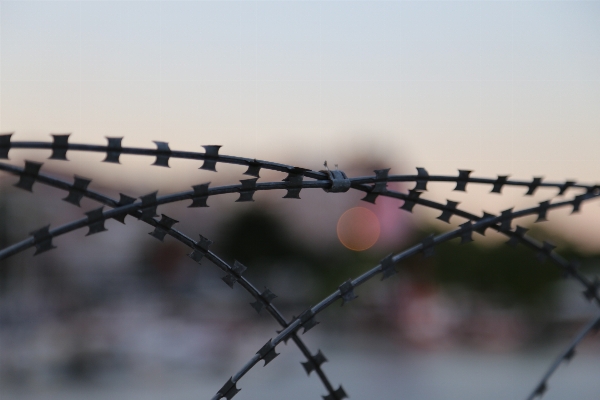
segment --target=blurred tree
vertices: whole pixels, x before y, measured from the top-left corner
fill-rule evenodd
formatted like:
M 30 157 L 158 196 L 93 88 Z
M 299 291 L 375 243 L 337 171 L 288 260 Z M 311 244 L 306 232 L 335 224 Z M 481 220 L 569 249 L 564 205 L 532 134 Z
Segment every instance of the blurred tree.
M 523 246 L 514 248 L 502 245 L 493 247 L 485 247 L 474 245 L 460 245 L 454 242 L 448 242 L 436 247 L 436 252 L 433 275 L 437 281 L 444 285 L 458 285 L 475 293 L 498 305 L 507 306 L 521 305 L 531 307 L 555 302 L 550 288 L 560 277 L 560 272 L 557 267 L 549 262 L 542 263 L 537 258 L 535 253 Z
M 248 267 L 246 274 L 254 281 L 265 281 L 265 277 L 274 276 L 281 278 L 287 275 L 293 279 L 303 279 L 310 284 L 311 290 L 306 293 L 306 300 L 316 300 L 330 293 L 346 279 L 356 276 L 376 264 L 383 255 L 375 252 L 356 252 L 347 249 L 338 242 L 334 242 L 323 252 L 309 246 L 304 242 L 294 237 L 286 225 L 285 221 L 267 208 L 257 206 L 236 214 L 228 221 L 222 224 L 215 245 L 216 251 L 231 261 L 235 259 Z
M 435 255 L 430 258 L 424 258 L 420 255 L 401 263 L 402 268 L 417 282 L 435 282 L 446 288 L 459 287 L 500 306 L 524 306 L 532 309 L 540 306 L 546 308 L 557 303 L 559 293 L 552 290 L 553 286 L 562 279 L 562 270 L 555 264 L 549 261 L 540 261 L 535 250 L 530 249 L 521 244 L 514 248 L 503 244 L 492 246 L 481 246 L 476 242 L 460 245 L 458 239 L 435 246 Z M 557 253 L 567 260 L 579 262 L 581 272 L 590 277 L 600 272 L 600 253 L 591 254 L 582 252 L 575 246 L 573 239 L 556 231 L 548 230 L 537 223 L 529 227 L 528 235 L 539 240 L 546 240 L 556 245 Z M 443 232 L 430 228 L 415 233 L 412 243 L 418 243 L 431 234 L 437 235 Z
M 273 214 L 260 207 L 254 207 L 247 211 L 235 214 L 233 218 L 224 224 L 220 231 L 220 239 L 215 245 L 227 256 L 245 263 L 251 264 L 256 271 L 264 272 L 269 269 L 269 265 L 278 262 L 296 260 L 305 258 L 304 249 L 294 241 L 283 222 Z

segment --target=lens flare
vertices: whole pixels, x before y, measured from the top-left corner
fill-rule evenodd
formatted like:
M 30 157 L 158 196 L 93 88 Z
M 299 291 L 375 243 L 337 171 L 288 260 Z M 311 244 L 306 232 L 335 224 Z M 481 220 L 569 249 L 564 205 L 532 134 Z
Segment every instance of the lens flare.
M 348 210 L 342 214 L 338 221 L 337 228 L 337 234 L 340 241 L 347 248 L 354 251 L 363 251 L 368 249 L 376 243 L 380 234 L 380 224 L 376 215 L 371 211 L 363 207 L 356 207 Z

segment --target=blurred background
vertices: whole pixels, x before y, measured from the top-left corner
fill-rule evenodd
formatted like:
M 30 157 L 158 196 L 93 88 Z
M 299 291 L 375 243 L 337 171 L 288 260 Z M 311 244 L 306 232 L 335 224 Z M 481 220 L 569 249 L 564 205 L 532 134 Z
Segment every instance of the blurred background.
M 70 142 L 105 144 L 104 136 L 123 137 L 123 145 L 153 148 L 152 140 L 167 141 L 172 149 L 202 151 L 201 145 L 223 144 L 221 153 L 284 163 L 319 170 L 325 160 L 353 176 L 372 175 L 374 169 L 392 168 L 390 173 L 415 174 L 415 167 L 426 167 L 430 174 L 456 175 L 458 169 L 474 170 L 472 176 L 493 178 L 501 174 L 525 180 L 542 175 L 549 181 L 576 180 L 594 185 L 600 136 L 600 8 L 599 2 L 404 2 L 187 2 L 63 1 L 21 2 L 1 0 L 0 5 L 0 132 L 14 132 L 13 140 L 50 140 L 50 133 L 72 133 Z M 250 296 L 237 287 L 231 291 L 220 279 L 223 274 L 207 260 L 199 267 L 173 239 L 160 243 L 147 234 L 151 228 L 129 216 L 125 225 L 108 220 L 107 232 L 87 238 L 79 231 L 54 240 L 57 249 L 32 258 L 32 250 L 0 262 L 0 387 L 1 399 L 106 398 L 203 398 L 211 395 L 279 329 L 271 319 L 249 308 Z M 468 398 L 524 398 L 571 335 L 598 312 L 580 295 L 581 289 L 525 249 L 505 246 L 501 236 L 490 232 L 468 245 L 439 245 L 433 258 L 414 257 L 399 265 L 399 275 L 384 282 L 373 281 L 356 291 L 360 298 L 340 309 L 336 304 L 317 318 L 322 323 L 304 337 L 311 349 L 321 348 L 330 362 L 323 365 L 334 384 L 341 383 L 352 398 L 384 397 L 411 399 Z M 180 222 L 176 227 L 195 239 L 199 233 L 215 241 L 212 249 L 229 263 L 236 259 L 248 267 L 247 276 L 259 289 L 266 286 L 279 296 L 273 303 L 289 318 L 373 266 L 390 252 L 399 252 L 429 234 L 443 232 L 465 221 L 453 216 L 450 226 L 435 219 L 439 214 L 417 206 L 412 214 L 397 209 L 403 202 L 379 198 L 375 205 L 360 201 L 361 193 L 328 194 L 320 190 L 301 190 L 301 200 L 281 199 L 285 192 L 256 193 L 254 203 L 235 203 L 233 194 L 209 199 L 210 208 L 188 209 L 188 202 L 158 208 Z M 169 169 L 151 166 L 152 157 L 121 156 L 122 165 L 102 164 L 103 154 L 68 153 L 70 162 L 47 160 L 50 151 L 10 151 L 11 164 L 21 165 L 24 159 L 44 161 L 44 171 L 70 181 L 74 173 L 93 179 L 90 188 L 117 197 L 120 192 L 133 196 L 189 190 L 189 186 L 210 181 L 212 186 L 244 180 L 243 168 L 218 164 L 218 173 L 200 170 L 197 162 L 171 159 Z M 0 245 L 7 246 L 50 222 L 53 227 L 78 218 L 98 205 L 85 199 L 79 209 L 61 200 L 66 194 L 36 183 L 33 194 L 13 188 L 17 178 L 3 174 L 0 178 Z M 563 256 L 580 259 L 584 273 L 592 276 L 600 269 L 599 208 L 592 202 L 573 215 L 566 210 L 549 213 L 549 222 L 533 225 L 533 217 L 521 220 L 535 238 L 554 241 Z M 238 398 L 316 398 L 324 392 L 315 377 L 305 378 L 299 351 L 280 346 L 280 355 L 268 368 L 257 368 L 241 381 Z M 423 197 L 444 203 L 448 198 L 474 214 L 526 207 L 556 197 L 556 191 L 540 189 L 535 196 L 522 197 L 527 189 L 505 188 L 502 195 L 488 193 L 491 187 L 468 185 L 468 193 L 452 192 L 454 184 L 430 184 Z M 562 367 L 552 381 L 546 398 L 597 398 L 600 342 L 591 336 L 568 367 Z M 261 182 L 281 180 L 284 174 L 261 171 Z M 413 185 L 389 185 L 405 193 Z

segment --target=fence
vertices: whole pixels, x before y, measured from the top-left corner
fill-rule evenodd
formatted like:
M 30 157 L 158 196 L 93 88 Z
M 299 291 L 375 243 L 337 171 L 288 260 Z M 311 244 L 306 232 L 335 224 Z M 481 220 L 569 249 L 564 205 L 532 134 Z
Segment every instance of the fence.
M 537 216 L 536 222 L 545 221 L 550 211 L 562 208 L 571 208 L 572 212 L 578 212 L 582 204 L 600 197 L 600 186 L 579 184 L 573 181 L 547 182 L 538 177 L 528 181 L 511 180 L 507 175 L 492 179 L 473 177 L 471 171 L 460 170 L 457 176 L 431 175 L 423 168 L 417 168 L 416 175 L 390 175 L 388 169 L 376 170 L 373 176 L 350 177 L 338 170 L 316 171 L 277 163 L 220 154 L 220 146 L 204 146 L 205 153 L 171 150 L 166 142 L 155 142 L 156 149 L 122 147 L 122 138 L 108 138 L 107 146 L 69 143 L 69 135 L 53 135 L 52 142 L 12 141 L 11 134 L 0 135 L 0 159 L 8 159 L 12 149 L 44 149 L 53 151 L 49 159 L 66 160 L 68 151 L 107 153 L 104 162 L 119 163 L 121 153 L 154 157 L 154 166 L 168 167 L 170 158 L 178 158 L 203 161 L 200 169 L 215 171 L 217 163 L 240 165 L 247 168 L 243 173 L 252 177 L 237 184 L 213 187 L 206 183 L 193 186 L 191 190 L 160 196 L 155 192 L 136 198 L 121 194 L 118 200 L 89 189 L 90 180 L 79 176 L 71 183 L 41 173 L 42 163 L 27 160 L 23 167 L 0 162 L 0 169 L 17 177 L 16 187 L 31 191 L 34 184 L 39 183 L 63 190 L 68 194 L 63 200 L 77 206 L 84 197 L 95 201 L 103 206 L 85 213 L 85 217 L 51 229 L 49 224 L 33 232 L 29 237 L 0 250 L 0 260 L 34 247 L 36 255 L 55 248 L 52 239 L 78 229 L 88 228 L 87 236 L 106 231 L 105 221 L 112 218 L 124 223 L 127 214 L 153 227 L 152 236 L 161 241 L 168 235 L 191 249 L 189 257 L 199 263 L 206 258 L 227 274 L 221 279 L 232 289 L 236 283 L 256 300 L 251 305 L 256 312 L 266 311 L 281 327 L 276 336 L 266 342 L 216 393 L 212 400 L 224 398 L 230 400 L 240 391 L 238 384 L 247 372 L 262 360 L 266 366 L 278 355 L 276 348 L 283 341 L 292 340 L 306 358 L 302 364 L 308 376 L 314 371 L 326 390 L 325 400 L 340 400 L 348 396 L 341 385 L 335 388 L 324 373 L 321 365 L 327 360 L 321 351 L 311 351 L 303 342 L 298 332 L 306 333 L 318 324 L 317 315 L 340 299 L 344 305 L 356 298 L 356 289 L 377 276 L 383 281 L 396 273 L 395 264 L 421 252 L 426 257 L 433 255 L 436 245 L 458 238 L 461 244 L 473 241 L 473 233 L 482 234 L 489 228 L 506 236 L 510 246 L 522 245 L 536 253 L 540 260 L 548 260 L 557 266 L 566 277 L 580 283 L 586 299 L 600 305 L 600 280 L 588 278 L 579 271 L 577 262 L 565 259 L 554 251 L 555 246 L 547 241 L 539 241 L 527 235 L 527 229 L 517 224 L 513 229 L 513 222 L 527 216 Z M 374 203 L 380 195 L 404 201 L 399 208 L 411 213 L 416 206 L 439 210 L 438 219 L 447 223 L 454 217 L 466 220 L 460 227 L 436 236 L 432 235 L 403 251 L 388 255 L 381 262 L 357 277 L 341 283 L 337 290 L 291 319 L 287 320 L 272 302 L 277 297 L 269 288 L 261 291 L 243 275 L 247 268 L 241 262 L 227 263 L 210 249 L 212 241 L 201 235 L 195 240 L 173 227 L 178 221 L 164 214 L 157 218 L 157 207 L 166 204 L 191 200 L 189 207 L 208 207 L 208 198 L 230 193 L 239 193 L 238 202 L 250 202 L 257 191 L 286 190 L 285 198 L 299 199 L 300 191 L 320 188 L 329 193 L 347 192 L 351 189 L 365 192 L 364 201 Z M 572 195 L 569 199 L 561 201 L 543 201 L 536 206 L 515 211 L 511 208 L 496 215 L 485 213 L 480 216 L 459 208 L 457 202 L 449 200 L 444 204 L 423 198 L 428 186 L 432 182 L 453 182 L 457 191 L 466 191 L 468 185 L 489 185 L 493 193 L 500 193 L 505 186 L 527 187 L 526 195 L 532 195 L 539 189 L 555 189 L 561 195 Z M 533 399 L 544 394 L 548 381 L 560 363 L 573 357 L 576 347 L 587 334 L 600 329 L 600 316 L 584 327 L 550 367 L 527 399 Z M 288 174 L 282 181 L 258 182 L 261 170 L 272 170 Z M 390 190 L 387 184 L 391 182 L 408 182 L 416 185 L 406 193 Z

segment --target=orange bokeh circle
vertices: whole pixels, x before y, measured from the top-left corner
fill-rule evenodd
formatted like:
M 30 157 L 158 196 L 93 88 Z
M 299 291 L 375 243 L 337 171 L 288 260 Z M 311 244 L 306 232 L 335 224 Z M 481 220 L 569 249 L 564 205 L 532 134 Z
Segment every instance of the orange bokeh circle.
M 348 210 L 342 214 L 337 223 L 337 234 L 340 241 L 346 248 L 356 251 L 361 251 L 366 250 L 373 246 L 378 240 L 380 233 L 380 224 L 376 215 L 369 209 L 362 207 L 355 207 Z

